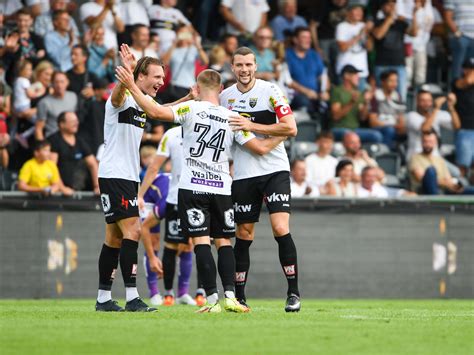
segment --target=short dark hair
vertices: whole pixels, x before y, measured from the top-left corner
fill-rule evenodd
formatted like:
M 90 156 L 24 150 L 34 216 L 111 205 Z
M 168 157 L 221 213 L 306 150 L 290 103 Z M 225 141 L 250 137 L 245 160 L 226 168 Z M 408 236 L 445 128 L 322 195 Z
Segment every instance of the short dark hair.
M 73 51 L 75 49 L 81 49 L 83 56 L 86 56 L 84 57 L 89 58 L 89 51 L 87 47 L 85 45 L 77 44 L 72 47 Z
M 317 138 L 317 140 L 324 138 L 325 138 L 329 139 L 334 140 L 334 136 L 332 132 L 330 131 L 321 131 L 321 132 Z
M 432 92 L 431 92 L 427 90 L 420 90 L 419 92 L 418 90 L 417 96 L 419 96 L 423 94 L 428 94 L 432 96 L 433 96 Z
M 339 161 L 336 167 L 335 172 L 335 176 L 338 177 L 340 176 L 340 171 L 344 169 L 346 166 L 351 165 L 353 166 L 353 162 L 345 159 L 346 160 L 343 160 Z
M 21 8 L 16 14 L 18 15 L 16 16 L 25 15 L 32 17 L 32 15 L 30 11 L 26 8 Z
M 55 10 L 52 15 L 52 20 L 54 21 L 60 16 L 64 14 L 68 14 L 69 16 L 69 13 L 65 10 L 63 10 L 59 9 L 61 10 Z
M 46 140 L 37 140 L 34 142 L 33 149 L 34 151 L 38 151 L 44 148 L 44 147 L 51 146 L 50 142 Z
M 66 115 L 72 111 L 64 111 L 62 112 L 58 115 L 57 120 L 58 126 L 61 122 L 62 123 L 66 121 Z
M 51 81 L 54 81 L 57 75 L 62 75 L 66 76 L 67 79 L 67 74 L 64 72 L 56 70 L 55 72 L 54 70 L 52 77 L 51 76 Z
M 143 56 L 137 63 L 133 73 L 134 78 L 135 82 L 138 78 L 139 74 L 142 74 L 147 75 L 148 73 L 148 67 L 151 65 L 156 65 L 160 66 L 164 69 L 166 68 L 165 67 L 163 63 L 160 59 L 147 56 Z
M 369 170 L 374 169 L 376 169 L 376 167 L 369 165 L 370 166 L 366 166 L 362 169 L 361 174 L 361 176 L 366 174 Z
M 238 39 L 237 35 L 229 33 L 226 33 L 222 35 L 219 42 L 222 43 L 226 42 L 228 38 L 234 38 L 238 40 Z
M 394 70 L 386 70 L 380 74 L 380 80 L 383 81 L 387 80 L 391 75 L 397 75 L 398 77 L 398 72 Z
M 148 26 L 147 26 L 143 24 L 136 24 L 132 26 L 131 34 L 132 32 L 132 34 L 136 32 L 140 29 L 143 28 L 147 28 L 148 30 Z
M 290 165 L 290 168 L 292 171 L 298 162 L 302 162 L 305 163 L 305 160 L 300 158 L 297 158 L 293 160 L 292 161 Z
M 233 53 L 231 61 L 232 65 L 233 64 L 235 56 L 238 55 L 246 56 L 247 55 L 251 54 L 254 56 L 254 60 L 256 64 L 256 59 L 255 54 L 252 49 L 251 49 L 247 47 L 240 47 Z
M 298 37 L 301 32 L 311 32 L 309 28 L 305 26 L 300 26 L 296 28 L 295 29 L 293 32 L 293 37 Z

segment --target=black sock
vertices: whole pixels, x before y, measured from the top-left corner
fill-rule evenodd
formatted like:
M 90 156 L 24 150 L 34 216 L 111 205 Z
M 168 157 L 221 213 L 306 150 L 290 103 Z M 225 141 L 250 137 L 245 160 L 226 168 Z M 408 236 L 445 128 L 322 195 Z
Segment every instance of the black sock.
M 228 246 L 223 246 L 218 249 L 218 269 L 219 275 L 221 279 L 224 291 L 234 291 L 234 284 L 235 262 L 232 246 Z
M 137 253 L 139 242 L 128 239 L 123 239 L 122 244 L 120 251 L 120 265 L 124 282 L 125 287 L 136 287 L 136 281 L 138 266 L 137 268 L 138 259 L 138 255 Z
M 198 244 L 200 245 L 195 245 L 194 250 L 196 257 L 196 262 L 197 270 L 200 275 L 203 285 L 205 291 L 207 296 L 217 292 L 216 275 L 217 277 L 216 267 L 211 251 L 211 246 L 204 244 Z
M 237 238 L 234 248 L 235 264 L 235 290 L 237 298 L 245 300 L 245 288 L 247 280 L 249 268 L 250 268 L 250 262 L 249 249 L 252 241 Z
M 113 248 L 103 244 L 99 258 L 98 264 L 99 274 L 99 289 L 104 290 L 110 291 L 111 289 L 115 274 L 116 269 L 118 268 L 120 248 Z
M 299 296 L 298 281 L 297 251 L 294 243 L 290 233 L 280 237 L 275 237 L 279 247 L 279 258 L 288 283 L 288 288 L 287 295 L 294 294 Z
M 203 285 L 201 277 L 199 273 L 200 272 L 196 272 L 197 280 L 197 286 L 198 290 L 199 288 L 203 289 L 204 288 Z
M 175 274 L 176 264 L 176 258 L 177 250 L 170 249 L 165 246 L 163 253 L 163 257 L 162 261 L 163 267 L 163 278 L 165 290 L 169 290 L 173 289 L 173 283 Z

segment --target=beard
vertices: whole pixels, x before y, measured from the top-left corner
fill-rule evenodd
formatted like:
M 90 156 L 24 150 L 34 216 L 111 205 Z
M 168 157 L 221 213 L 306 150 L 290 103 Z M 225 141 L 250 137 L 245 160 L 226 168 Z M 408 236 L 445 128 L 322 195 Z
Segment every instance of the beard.
M 423 147 L 423 154 L 428 155 L 429 155 L 433 152 L 433 148 L 429 147 Z

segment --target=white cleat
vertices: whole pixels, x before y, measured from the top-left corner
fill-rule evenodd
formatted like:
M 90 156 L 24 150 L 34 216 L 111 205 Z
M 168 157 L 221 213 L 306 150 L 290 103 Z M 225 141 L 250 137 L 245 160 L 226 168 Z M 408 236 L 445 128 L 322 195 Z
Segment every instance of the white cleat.
M 180 297 L 177 298 L 177 303 L 183 305 L 190 305 L 195 306 L 197 305 L 195 300 L 188 294 L 185 294 Z
M 163 299 L 161 295 L 159 294 L 155 294 L 154 296 L 150 298 L 150 304 L 156 306 L 161 306 L 163 302 Z

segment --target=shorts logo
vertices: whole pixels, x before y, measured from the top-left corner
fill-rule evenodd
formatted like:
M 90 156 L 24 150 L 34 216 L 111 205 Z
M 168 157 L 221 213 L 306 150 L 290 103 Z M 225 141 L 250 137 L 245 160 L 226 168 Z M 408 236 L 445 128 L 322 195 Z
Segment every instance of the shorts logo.
M 251 212 L 251 208 L 252 206 L 251 204 L 245 205 L 238 205 L 236 202 L 234 205 L 235 212 L 243 213 L 246 212 Z
M 194 208 L 187 210 L 188 220 L 189 224 L 194 227 L 198 227 L 202 225 L 203 224 L 205 220 L 203 212 L 201 210 Z
M 127 211 L 128 209 L 128 200 L 124 198 L 124 197 L 122 194 L 121 204 Z
M 226 225 L 231 228 L 235 227 L 234 218 L 234 213 L 233 209 L 230 209 L 224 212 L 225 222 Z
M 249 104 L 251 108 L 254 108 L 256 106 L 258 98 L 250 98 L 249 100 Z
M 246 272 L 236 272 L 235 275 L 235 282 L 245 282 L 246 274 Z
M 289 194 L 282 194 L 272 193 L 271 195 L 266 198 L 268 202 L 288 202 L 289 200 Z
M 285 275 L 290 276 L 295 275 L 295 265 L 290 265 L 286 266 L 283 266 Z
M 107 213 L 111 208 L 110 198 L 108 194 L 101 194 L 101 201 L 104 213 Z
M 170 235 L 178 235 L 179 229 L 178 222 L 175 220 L 170 220 L 168 223 L 168 231 Z

